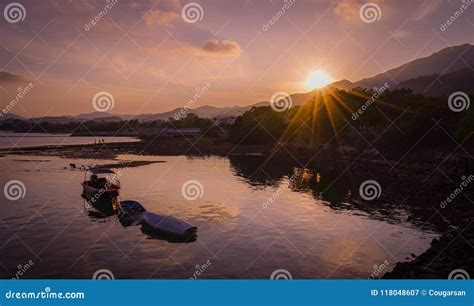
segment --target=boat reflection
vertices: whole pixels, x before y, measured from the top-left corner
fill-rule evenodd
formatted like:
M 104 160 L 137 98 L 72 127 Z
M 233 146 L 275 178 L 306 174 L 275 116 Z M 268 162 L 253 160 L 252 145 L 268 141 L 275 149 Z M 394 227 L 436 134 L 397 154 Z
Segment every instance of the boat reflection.
M 133 226 L 140 226 L 140 230 L 151 239 L 163 240 L 172 243 L 189 243 L 197 240 L 197 234 L 193 233 L 192 235 L 180 236 L 154 230 L 145 224 L 142 219 L 142 213 L 146 211 L 138 202 L 132 201 L 120 201 L 119 197 L 107 198 L 102 198 L 95 201 L 88 200 L 82 195 L 84 202 L 84 212 L 93 222 L 106 222 L 117 221 L 125 228 Z M 133 209 L 125 209 L 130 202 L 136 205 Z M 137 210 L 136 204 L 143 208 Z
M 93 221 L 108 222 L 113 220 L 112 216 L 116 214 L 112 211 L 105 211 L 98 209 L 92 205 L 85 198 L 84 201 L 84 213 Z
M 82 193 L 81 196 L 84 200 L 85 204 L 86 204 L 102 214 L 109 216 L 112 216 L 116 214 L 117 208 L 117 204 L 119 200 L 118 197 L 108 198 L 102 198 L 88 200 Z
M 140 228 L 141 232 L 148 236 L 149 239 L 164 240 L 170 243 L 188 243 L 195 242 L 197 239 L 197 234 L 185 237 L 180 237 L 164 233 L 151 230 L 150 227 L 146 226 L 147 225 L 142 225 Z

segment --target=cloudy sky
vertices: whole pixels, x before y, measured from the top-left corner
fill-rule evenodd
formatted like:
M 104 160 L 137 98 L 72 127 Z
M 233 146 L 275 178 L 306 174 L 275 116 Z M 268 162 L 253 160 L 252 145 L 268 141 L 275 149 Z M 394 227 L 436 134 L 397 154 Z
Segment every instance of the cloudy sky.
M 380 10 L 375 12 L 375 22 L 372 16 L 360 17 L 361 7 L 368 1 L 360 0 L 331 1 L 327 0 L 196 0 L 197 5 L 184 0 L 151 0 L 135 1 L 113 0 L 36 1 L 18 0 L 25 11 L 12 11 L 12 1 L 0 0 L 0 9 L 5 13 L 9 10 L 10 16 L 3 14 L 0 23 L 0 109 L 15 99 L 19 87 L 23 88 L 31 82 L 34 88 L 16 104 L 12 112 L 26 116 L 45 116 L 86 113 L 95 111 L 91 102 L 97 92 L 109 92 L 114 98 L 114 106 L 109 112 L 118 114 L 157 113 L 184 106 L 196 94 L 196 90 L 210 84 L 210 89 L 194 103 L 194 107 L 205 105 L 222 106 L 247 105 L 270 99 L 273 93 L 280 91 L 292 93 L 310 91 L 304 83 L 312 71 L 323 70 L 335 80 L 343 78 L 356 81 L 450 46 L 473 42 L 474 4 L 466 10 L 443 32 L 440 27 L 462 6 L 461 0 L 372 0 Z

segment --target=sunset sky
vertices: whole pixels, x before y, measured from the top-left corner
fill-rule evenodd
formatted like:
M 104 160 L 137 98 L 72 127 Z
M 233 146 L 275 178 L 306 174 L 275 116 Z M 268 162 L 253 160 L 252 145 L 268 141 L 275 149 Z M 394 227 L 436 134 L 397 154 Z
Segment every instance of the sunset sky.
M 354 82 L 450 46 L 473 42 L 474 4 L 443 32 L 439 27 L 458 10 L 462 2 L 457 0 L 446 1 L 430 0 L 371 1 L 380 7 L 381 15 L 378 21 L 367 23 L 361 20 L 358 10 L 368 1 L 356 0 L 329 1 L 279 0 L 230 0 L 196 1 L 203 9 L 202 19 L 192 23 L 186 22 L 180 12 L 189 1 L 172 0 L 110 1 L 111 9 L 100 18 L 96 18 L 107 2 L 102 0 L 88 1 L 18 0 L 25 8 L 24 20 L 14 23 L 7 22 L 2 13 L 0 23 L 0 72 L 0 104 L 2 108 L 16 96 L 18 87 L 33 83 L 35 87 L 11 112 L 25 116 L 49 116 L 94 112 L 91 101 L 97 92 L 106 91 L 113 95 L 116 105 L 108 112 L 120 114 L 157 113 L 184 106 L 193 96 L 197 89 L 211 83 L 211 88 L 192 107 L 205 105 L 222 106 L 247 105 L 270 99 L 273 93 L 281 90 L 289 93 L 309 91 L 307 79 L 312 72 L 322 70 L 334 80 L 346 78 Z M 289 6 L 273 25 L 267 24 L 285 5 Z M 2 12 L 11 1 L 0 0 Z M 94 18 L 99 19 L 95 25 L 89 24 Z

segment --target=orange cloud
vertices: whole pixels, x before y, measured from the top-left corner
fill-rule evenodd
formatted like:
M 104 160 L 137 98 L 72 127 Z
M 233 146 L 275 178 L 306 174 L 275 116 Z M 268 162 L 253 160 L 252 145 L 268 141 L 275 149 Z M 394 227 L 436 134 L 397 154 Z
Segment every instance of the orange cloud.
M 368 2 L 363 0 L 341 0 L 334 7 L 333 11 L 335 15 L 340 17 L 346 21 L 353 21 L 360 20 L 359 12 L 362 6 Z M 373 0 L 369 2 L 379 5 L 384 1 L 382 0 Z M 385 8 L 383 13 L 386 13 Z
M 242 50 L 240 46 L 237 42 L 229 40 L 210 39 L 210 40 L 205 41 L 203 45 L 201 46 L 201 50 L 205 51 L 207 53 L 216 54 L 226 56 L 239 56 L 242 51 Z
M 178 14 L 174 12 L 168 11 L 154 10 L 150 10 L 145 13 L 143 19 L 144 17 L 145 22 L 148 26 L 159 25 L 169 26 L 181 20 L 181 16 Z

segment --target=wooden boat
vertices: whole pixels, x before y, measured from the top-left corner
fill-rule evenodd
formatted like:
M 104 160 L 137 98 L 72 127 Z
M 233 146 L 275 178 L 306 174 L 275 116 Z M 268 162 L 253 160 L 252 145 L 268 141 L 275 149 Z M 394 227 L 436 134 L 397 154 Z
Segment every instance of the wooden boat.
M 83 187 L 83 196 L 92 203 L 93 206 L 95 201 L 106 199 L 112 199 L 118 196 L 120 188 L 120 183 L 118 179 L 118 175 L 113 171 L 109 169 L 95 168 L 89 170 L 85 172 L 84 180 L 81 184 Z M 88 174 L 91 176 L 87 179 Z
M 149 230 L 150 230 L 170 235 L 181 238 L 185 238 L 194 236 L 197 232 L 197 228 L 190 224 L 186 222 L 173 217 L 169 216 L 160 215 L 148 212 L 144 212 L 141 216 L 142 220 L 142 224 Z

